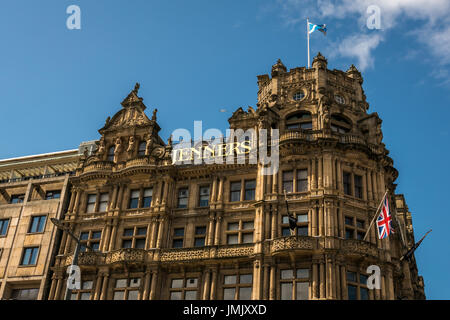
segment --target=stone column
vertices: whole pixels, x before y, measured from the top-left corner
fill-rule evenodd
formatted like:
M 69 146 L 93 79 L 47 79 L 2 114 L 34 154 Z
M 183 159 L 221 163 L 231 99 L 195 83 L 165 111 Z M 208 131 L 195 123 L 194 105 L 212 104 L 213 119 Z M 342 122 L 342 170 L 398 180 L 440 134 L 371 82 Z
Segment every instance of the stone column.
M 152 220 L 151 233 L 150 238 L 151 236 L 150 247 L 151 248 L 155 248 L 156 246 L 157 233 L 158 223 L 159 223 L 157 218 L 153 217 Z
M 340 279 L 341 281 L 341 298 L 344 300 L 348 300 L 348 295 L 346 281 L 346 269 L 344 265 L 341 265 L 340 269 L 341 273 Z
M 270 272 L 270 265 L 266 263 L 265 263 L 263 267 L 264 268 L 263 283 L 263 295 L 262 299 L 264 300 L 268 300 L 269 299 L 270 281 L 270 276 L 269 278 Z
M 320 299 L 324 299 L 326 298 L 326 294 L 325 279 L 326 279 L 325 274 L 325 265 L 322 261 L 319 265 L 319 276 L 320 280 L 319 287 L 320 295 Z
M 157 240 L 156 246 L 157 248 L 161 248 L 162 246 L 162 242 L 164 233 L 165 225 L 167 220 L 168 219 L 164 216 L 159 219 L 159 226 Z
M 53 273 L 52 278 L 50 290 L 48 300 L 54 300 L 55 294 L 56 286 L 58 279 L 55 273 Z
M 143 293 L 141 299 L 142 300 L 147 300 L 149 299 L 150 291 L 150 287 L 151 271 L 149 267 L 148 266 L 145 273 L 144 288 Z
M 319 236 L 325 236 L 324 219 L 324 210 L 323 203 L 321 200 L 319 207 L 319 218 L 318 216 L 319 227 L 318 225 Z
M 214 236 L 215 220 L 214 213 L 210 213 L 209 220 L 208 235 L 207 240 L 207 244 L 208 246 L 213 245 L 214 241 Z
M 93 296 L 91 296 L 91 300 L 98 300 L 100 299 L 101 291 L 102 287 L 103 273 L 99 272 L 97 272 L 97 277 L 95 287 L 95 291 Z
M 313 261 L 312 270 L 312 290 L 311 296 L 312 294 L 312 299 L 319 299 L 319 297 L 320 297 L 318 288 L 319 284 L 319 268 L 318 263 Z
M 156 298 L 157 284 L 158 276 L 158 272 L 157 270 L 153 270 L 152 273 L 151 282 L 150 299 L 151 300 L 155 300 Z
M 314 158 L 312 158 L 311 163 L 311 183 L 310 190 L 315 189 L 317 188 L 316 179 L 316 159 Z
M 216 300 L 217 298 L 217 287 L 218 275 L 218 271 L 217 266 L 212 269 L 211 287 L 210 294 L 210 300 Z
M 204 278 L 203 289 L 202 300 L 208 300 L 210 295 L 210 270 L 207 269 L 205 273 Z
M 319 189 L 323 188 L 323 161 L 321 157 L 319 157 L 318 160 L 318 187 Z
M 270 282 L 269 295 L 269 299 L 271 300 L 275 300 L 276 298 L 276 266 L 274 265 L 273 264 L 270 268 Z
M 272 206 L 272 215 L 271 232 L 271 238 L 273 239 L 277 238 L 277 234 L 278 228 L 277 223 L 278 219 L 278 210 Z
M 220 243 L 221 231 L 220 233 L 222 221 L 222 213 L 217 213 L 216 216 L 216 223 L 215 234 L 214 245 L 219 245 Z
M 107 251 L 111 251 L 114 250 L 116 241 L 116 238 L 118 226 L 118 222 L 117 220 L 113 220 L 112 225 L 111 237 L 109 243 L 109 250 Z
M 107 294 L 109 278 L 109 273 L 105 273 L 103 279 L 102 291 L 101 292 L 100 300 L 106 300 L 108 299 Z

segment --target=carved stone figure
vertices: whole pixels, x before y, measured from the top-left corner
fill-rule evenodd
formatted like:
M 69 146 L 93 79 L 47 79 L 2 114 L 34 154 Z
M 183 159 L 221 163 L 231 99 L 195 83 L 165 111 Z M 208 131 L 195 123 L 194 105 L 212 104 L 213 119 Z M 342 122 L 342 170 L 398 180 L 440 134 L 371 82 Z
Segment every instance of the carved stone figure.
M 104 137 L 102 137 L 99 142 L 99 144 L 97 152 L 97 156 L 101 159 L 105 152 L 105 144 Z
M 115 142 L 114 157 L 114 162 L 117 163 L 119 158 L 119 156 L 122 151 L 122 143 L 121 138 L 117 138 Z
M 133 154 L 135 147 L 135 140 L 134 136 L 131 136 L 129 139 L 127 151 L 129 157 L 131 157 Z
M 152 133 L 150 133 L 147 138 L 146 141 L 146 146 L 145 155 L 147 156 L 151 155 L 151 153 L 153 146 L 153 137 Z
M 377 144 L 381 144 L 383 139 L 383 134 L 381 128 L 381 122 L 377 124 L 376 131 L 376 142 Z

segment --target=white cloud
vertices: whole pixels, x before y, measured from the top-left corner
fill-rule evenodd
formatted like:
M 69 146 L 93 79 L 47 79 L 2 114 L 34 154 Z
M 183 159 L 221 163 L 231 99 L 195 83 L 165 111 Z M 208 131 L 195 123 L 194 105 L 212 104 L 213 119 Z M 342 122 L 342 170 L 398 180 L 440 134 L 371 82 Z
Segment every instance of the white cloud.
M 304 23 L 307 15 L 320 23 L 326 23 L 326 18 L 353 20 L 357 19 L 360 29 L 347 36 L 341 41 L 335 54 L 344 57 L 357 58 L 361 69 L 369 68 L 373 66 L 374 61 L 372 53 L 384 38 L 387 32 L 407 19 L 416 21 L 417 27 L 408 34 L 425 45 L 429 52 L 441 66 L 450 64 L 450 0 L 444 0 L 276 0 L 281 9 L 285 23 L 289 25 Z M 369 32 L 365 25 L 367 17 L 366 9 L 371 5 L 377 5 L 381 10 L 381 30 Z

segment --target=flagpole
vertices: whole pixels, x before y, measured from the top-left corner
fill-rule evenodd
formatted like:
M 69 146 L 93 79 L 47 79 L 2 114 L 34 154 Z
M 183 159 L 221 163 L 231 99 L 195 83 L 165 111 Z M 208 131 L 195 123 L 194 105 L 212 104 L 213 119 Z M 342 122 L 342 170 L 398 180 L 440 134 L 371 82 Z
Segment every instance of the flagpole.
M 373 224 L 378 215 L 378 213 L 388 192 L 390 190 L 388 189 L 387 189 L 382 199 L 374 216 L 369 226 L 363 239 L 364 242 L 366 239 L 371 227 Z
M 309 18 L 307 18 L 307 42 L 308 58 L 308 68 L 310 68 L 310 41 L 309 37 L 310 39 L 309 32 Z

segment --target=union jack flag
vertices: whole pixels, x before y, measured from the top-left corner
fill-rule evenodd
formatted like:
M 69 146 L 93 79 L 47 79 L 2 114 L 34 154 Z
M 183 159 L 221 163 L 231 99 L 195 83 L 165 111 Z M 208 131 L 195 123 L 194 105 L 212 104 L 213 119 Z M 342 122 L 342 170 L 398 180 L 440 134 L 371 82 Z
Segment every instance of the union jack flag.
M 392 231 L 393 233 L 393 230 L 391 226 L 391 216 L 389 208 L 388 198 L 389 197 L 385 196 L 380 213 L 380 214 L 377 220 L 378 231 L 379 239 L 383 239 L 389 236 Z

